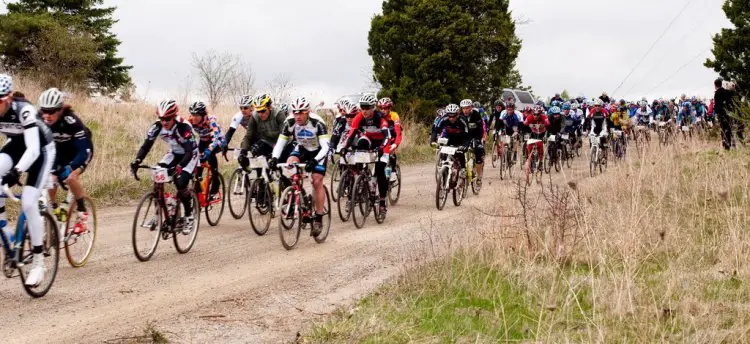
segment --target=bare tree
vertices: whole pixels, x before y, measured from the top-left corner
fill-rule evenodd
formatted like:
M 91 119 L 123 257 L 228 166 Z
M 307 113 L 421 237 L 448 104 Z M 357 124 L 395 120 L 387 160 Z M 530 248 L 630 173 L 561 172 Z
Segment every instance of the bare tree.
M 234 77 L 232 81 L 231 92 L 235 99 L 239 99 L 243 95 L 253 95 L 255 92 L 255 77 L 251 67 L 249 63 L 240 62 L 237 66 Z
M 294 89 L 293 83 L 288 75 L 284 73 L 280 73 L 275 75 L 273 79 L 272 79 L 266 83 L 266 88 L 276 104 L 290 103 L 292 99 L 292 93 Z
M 375 77 L 371 66 L 369 67 L 361 67 L 361 74 L 363 78 L 363 84 L 361 88 L 362 93 L 373 94 L 378 94 L 382 86 Z
M 188 73 L 182 81 L 179 86 L 178 97 L 177 101 L 181 104 L 188 104 L 193 87 L 193 75 Z
M 232 85 L 240 62 L 240 56 L 228 53 L 218 53 L 212 50 L 208 50 L 200 56 L 193 52 L 193 66 L 198 72 L 200 80 L 200 88 L 213 109 L 231 92 Z

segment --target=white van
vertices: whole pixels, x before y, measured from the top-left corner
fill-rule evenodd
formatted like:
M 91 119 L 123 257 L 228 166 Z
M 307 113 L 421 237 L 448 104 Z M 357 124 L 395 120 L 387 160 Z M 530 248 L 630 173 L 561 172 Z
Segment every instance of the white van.
M 527 106 L 533 107 L 536 101 L 531 93 L 527 91 L 521 90 L 507 89 L 503 89 L 502 101 L 507 102 L 509 98 L 512 98 L 515 103 L 517 110 L 522 111 Z

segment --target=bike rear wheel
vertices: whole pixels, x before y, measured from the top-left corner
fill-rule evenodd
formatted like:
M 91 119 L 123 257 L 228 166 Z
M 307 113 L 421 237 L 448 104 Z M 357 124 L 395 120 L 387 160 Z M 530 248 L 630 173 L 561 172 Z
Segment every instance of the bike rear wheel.
M 230 213 L 234 219 L 240 219 L 244 214 L 247 208 L 248 198 L 248 185 L 245 183 L 249 181 L 244 172 L 240 169 L 236 169 L 233 173 L 230 179 L 230 183 L 228 188 L 229 192 L 228 202 Z
M 148 193 L 143 196 L 135 212 L 132 231 L 132 244 L 136 258 L 142 262 L 148 261 L 154 254 L 160 239 L 161 229 L 164 218 L 162 211 L 158 203 L 154 197 L 153 193 Z M 178 207 L 181 206 L 178 202 Z
M 73 202 L 68 211 L 66 227 L 64 234 L 64 247 L 67 259 L 70 265 L 77 268 L 85 265 L 90 257 L 97 235 L 97 228 L 96 209 L 93 202 L 88 196 L 84 196 L 84 204 L 89 215 L 87 223 L 78 224 L 78 209 L 77 202 Z
M 22 240 L 21 245 L 20 261 L 25 264 L 19 268 L 21 282 L 26 292 L 32 297 L 37 298 L 44 296 L 51 288 L 55 280 L 58 269 L 59 261 L 59 234 L 55 218 L 45 211 L 41 213 L 44 229 L 43 238 L 43 253 L 46 270 L 43 280 L 37 286 L 29 286 L 25 284 L 26 277 L 33 266 L 32 261 L 33 257 L 32 248 L 27 220 L 24 225 L 25 229 L 25 235 Z
M 397 204 L 400 197 L 402 177 L 401 172 L 400 166 L 397 162 L 393 171 L 391 171 L 391 175 L 389 181 L 389 188 L 388 195 L 390 205 L 394 205 Z M 395 178 L 393 177 L 395 172 Z
M 354 201 L 352 205 L 354 209 L 352 213 L 353 220 L 355 227 L 360 229 L 364 227 L 367 218 L 371 210 L 370 207 L 370 192 L 368 182 L 369 175 L 360 175 L 355 178 L 353 193 L 353 199 Z
M 436 206 L 438 210 L 442 210 L 444 207 L 448 197 L 448 188 L 447 186 L 449 182 L 448 179 L 448 167 L 442 167 L 439 171 L 439 175 L 436 190 Z
M 173 239 L 176 251 L 181 254 L 189 252 L 195 243 L 200 223 L 200 209 L 197 195 L 192 195 L 191 200 L 192 203 L 191 208 L 194 219 L 193 218 L 192 228 L 180 229 L 174 228 Z M 176 211 L 177 217 L 179 219 L 183 210 L 182 204 L 178 204 Z
M 270 223 L 273 216 L 273 210 L 274 198 L 269 185 L 263 178 L 254 180 L 250 189 L 248 200 L 248 207 L 249 217 L 252 229 L 257 235 L 261 236 L 266 234 L 270 226 Z
M 283 247 L 287 250 L 291 250 L 297 245 L 303 225 L 302 220 L 302 208 L 300 203 L 302 200 L 301 194 L 300 196 L 291 185 L 285 189 L 281 196 L 280 220 L 282 224 L 279 228 L 280 239 Z M 284 225 L 284 218 L 288 218 L 287 226 Z
M 203 190 L 206 196 L 206 205 L 204 209 L 205 211 L 206 219 L 210 226 L 217 226 L 223 214 L 225 204 L 225 200 L 224 196 L 226 191 L 224 177 L 219 173 L 211 177 L 212 178 L 207 185 L 207 190 Z M 213 201 L 210 200 L 211 191 L 214 187 L 213 183 L 218 183 L 219 185 L 216 195 L 219 197 Z

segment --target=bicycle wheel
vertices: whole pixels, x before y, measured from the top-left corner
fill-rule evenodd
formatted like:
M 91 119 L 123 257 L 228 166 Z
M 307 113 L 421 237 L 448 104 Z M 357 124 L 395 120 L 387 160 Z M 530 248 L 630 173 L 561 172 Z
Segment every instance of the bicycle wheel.
M 228 200 L 230 213 L 234 219 L 240 219 L 244 214 L 247 208 L 248 196 L 248 187 L 245 183 L 249 181 L 242 169 L 237 168 L 233 173 L 230 179 Z
M 217 173 L 208 184 L 207 189 L 203 191 L 208 195 L 215 186 L 211 184 L 218 182 L 219 186 L 215 200 L 207 200 L 205 210 L 206 219 L 210 226 L 214 226 L 218 225 L 224 210 L 225 202 L 224 196 L 226 189 L 223 175 Z
M 528 160 L 528 167 L 526 163 L 520 165 L 524 167 L 526 175 L 526 182 L 527 186 L 531 185 L 532 176 L 535 172 L 534 170 L 536 158 L 535 156 L 536 152 L 534 151 L 532 154 L 531 159 Z
M 509 150 L 508 147 L 504 147 L 502 155 L 498 160 L 499 160 L 500 179 L 504 180 L 506 170 L 507 166 L 507 158 L 506 156 Z M 495 156 L 493 153 L 493 167 L 495 167 Z
M 396 205 L 400 197 L 401 189 L 401 183 L 402 179 L 400 165 L 397 163 L 394 170 L 391 171 L 391 176 L 389 181 L 389 185 L 388 196 L 390 205 Z M 395 178 L 393 177 L 395 172 Z
M 302 220 L 302 208 L 300 202 L 302 202 L 301 196 L 290 186 L 285 189 L 281 196 L 282 205 L 281 208 L 281 218 L 282 224 L 285 217 L 289 219 L 289 228 L 283 225 L 279 227 L 280 231 L 279 232 L 282 245 L 287 250 L 291 250 L 297 245 L 303 225 Z
M 283 197 L 286 190 L 285 188 L 280 197 L 279 201 L 280 203 L 279 210 L 280 216 L 279 216 L 281 228 L 288 230 L 294 229 L 295 222 L 301 219 L 296 217 L 297 213 L 296 209 L 298 204 L 295 203 L 294 197 L 288 198 Z M 294 196 L 294 192 L 292 194 L 286 196 Z M 288 190 L 291 186 L 287 187 Z
M 164 217 L 162 211 L 152 193 L 147 193 L 142 198 L 135 212 L 132 230 L 132 244 L 136 258 L 141 262 L 148 261 L 153 255 L 158 245 L 159 241 Z
M 353 207 L 352 208 L 353 200 L 352 196 L 353 188 L 353 177 L 350 171 L 346 170 L 341 178 L 341 180 L 337 186 L 339 190 L 337 191 L 339 195 L 339 200 L 337 203 L 337 205 L 339 216 L 342 222 L 346 222 L 350 219 Z
M 552 165 L 553 163 L 552 158 L 553 150 L 547 149 L 546 150 L 547 155 L 546 153 L 544 156 L 543 163 L 543 168 L 545 173 L 549 174 L 551 171 Z
M 471 184 L 471 188 L 474 195 L 478 195 L 480 192 L 482 187 L 482 183 L 478 178 L 475 170 L 473 173 L 473 179 L 470 184 Z
M 334 202 L 338 202 L 340 196 L 338 193 L 338 185 L 342 179 L 340 165 L 339 163 L 332 163 L 333 167 L 331 176 L 330 181 L 331 198 L 332 198 Z
M 597 164 L 598 160 L 598 150 L 597 148 L 592 146 L 590 156 L 590 177 L 594 177 L 596 173 Z
M 442 167 L 440 171 L 436 189 L 436 206 L 438 210 L 442 210 L 444 207 L 448 197 L 448 188 L 447 186 L 449 182 L 448 180 L 448 167 Z
M 24 265 L 18 267 L 20 275 L 21 282 L 26 292 L 32 297 L 37 298 L 44 296 L 51 288 L 56 277 L 59 261 L 59 234 L 56 221 L 47 211 L 41 213 L 44 229 L 43 238 L 43 252 L 45 269 L 44 279 L 37 285 L 28 287 L 25 283 L 26 277 L 33 266 L 32 261 L 33 257 L 32 248 L 27 220 L 24 224 L 24 230 L 25 234 L 21 242 L 20 262 Z
M 496 167 L 496 163 L 498 159 L 498 155 L 497 142 L 493 142 L 490 154 L 491 158 L 491 164 L 494 169 Z
M 252 229 L 259 236 L 265 235 L 269 228 L 272 217 L 273 194 L 268 183 L 266 183 L 264 179 L 255 179 L 250 188 L 248 206 L 249 217 Z
M 572 154 L 573 154 L 569 149 L 570 145 L 564 145 L 563 148 L 563 155 L 565 159 L 566 165 L 569 170 L 572 166 L 572 161 L 573 157 Z
M 177 252 L 183 254 L 189 252 L 196 240 L 200 222 L 200 209 L 197 195 L 193 195 L 191 198 L 191 208 L 194 219 L 192 228 L 185 228 L 179 231 L 175 228 L 175 232 L 173 234 L 173 241 Z M 178 220 L 180 218 L 183 208 L 181 201 L 176 208 Z
M 371 210 L 370 198 L 370 192 L 368 182 L 369 175 L 360 175 L 355 178 L 353 193 L 353 210 L 352 214 L 355 227 L 360 229 L 364 227 L 367 218 Z
M 542 178 L 544 174 L 542 167 L 543 163 L 544 165 L 543 159 L 541 159 L 538 155 L 537 157 L 536 180 L 537 184 L 541 183 L 542 182 Z
M 97 235 L 97 228 L 96 209 L 92 201 L 88 196 L 84 196 L 83 201 L 89 216 L 87 222 L 79 223 L 78 219 L 77 202 L 73 202 L 68 211 L 67 221 L 64 236 L 64 246 L 66 257 L 70 265 L 77 268 L 85 265 L 90 257 Z
M 467 180 L 468 179 L 459 177 L 457 183 L 457 184 L 453 189 L 452 197 L 454 205 L 456 206 L 460 206 L 465 195 L 465 186 L 467 182 Z
M 324 205 L 323 223 L 323 227 L 320 234 L 313 239 L 319 244 L 325 242 L 330 231 L 331 223 L 331 198 L 328 189 L 324 186 L 326 198 Z
M 560 172 L 562 168 L 562 161 L 561 161 L 564 157 L 563 153 L 562 148 L 557 148 L 553 151 L 555 151 L 556 158 L 554 160 L 554 167 L 556 172 Z
M 508 150 L 506 150 L 505 154 L 506 166 L 509 180 L 513 178 L 513 166 L 516 162 L 514 161 L 515 157 L 514 159 L 515 154 L 518 154 L 514 151 Z

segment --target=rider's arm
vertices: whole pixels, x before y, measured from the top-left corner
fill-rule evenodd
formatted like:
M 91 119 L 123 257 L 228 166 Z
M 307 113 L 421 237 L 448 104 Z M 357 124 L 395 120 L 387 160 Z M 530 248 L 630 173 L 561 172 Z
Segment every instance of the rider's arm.
M 381 118 L 380 128 L 384 138 L 381 146 L 385 146 L 390 139 L 390 133 L 388 121 L 384 118 Z
M 147 134 L 146 138 L 140 148 L 136 156 L 136 160 L 143 160 L 149 152 L 153 145 L 161 129 L 161 125 L 160 122 L 155 122 L 150 128 Z
M 285 121 L 272 153 L 272 157 L 276 159 L 280 158 L 281 155 L 289 140 L 289 138 L 293 136 L 293 129 L 294 121 L 293 119 L 289 121 Z
M 331 140 L 331 146 L 333 147 L 337 147 L 342 135 L 345 128 L 346 120 L 343 116 L 339 117 L 334 120 L 334 127 L 332 133 Z
M 357 114 L 353 120 L 350 131 L 349 131 L 347 139 L 345 145 L 344 143 L 344 148 L 345 148 L 349 147 L 352 143 L 354 139 L 356 131 L 359 130 L 360 124 L 363 118 L 363 114 L 361 112 Z
M 209 119 L 209 126 L 211 129 L 211 138 L 212 140 L 209 148 L 212 152 L 216 149 L 221 147 L 223 143 L 223 137 L 221 128 L 216 120 L 216 117 L 211 116 Z
M 90 155 L 90 151 L 92 147 L 91 138 L 87 135 L 87 131 L 83 123 L 78 118 L 71 116 L 65 116 L 64 120 L 71 125 L 71 132 L 73 132 L 73 143 L 77 151 L 77 153 L 73 160 L 69 163 L 71 170 L 75 170 L 85 164 Z
M 193 135 L 191 126 L 186 123 L 181 123 L 179 122 L 174 125 L 177 125 L 176 133 L 179 137 L 179 142 L 183 149 L 185 153 L 182 159 L 178 164 L 183 168 L 187 167 L 191 162 L 194 156 L 197 146 L 196 141 Z
M 317 137 L 320 148 L 318 153 L 315 158 L 316 162 L 322 163 L 322 160 L 327 156 L 329 152 L 330 142 L 330 135 L 326 126 L 323 121 L 318 121 L 317 126 L 316 124 L 317 130 Z
M 37 110 L 31 105 L 26 105 L 19 111 L 21 118 L 21 123 L 24 129 L 23 132 L 26 148 L 26 149 L 21 158 L 14 168 L 22 172 L 26 171 L 36 160 L 39 156 L 41 151 L 39 134 L 40 130 L 37 123 Z
M 250 148 L 255 142 L 255 137 L 257 130 L 257 122 L 255 121 L 255 117 L 251 117 L 248 122 L 246 132 L 241 145 L 241 149 L 250 150 Z
M 243 115 L 241 112 L 236 114 L 232 117 L 229 128 L 225 137 L 226 145 L 228 146 L 237 128 L 240 124 L 243 117 Z

